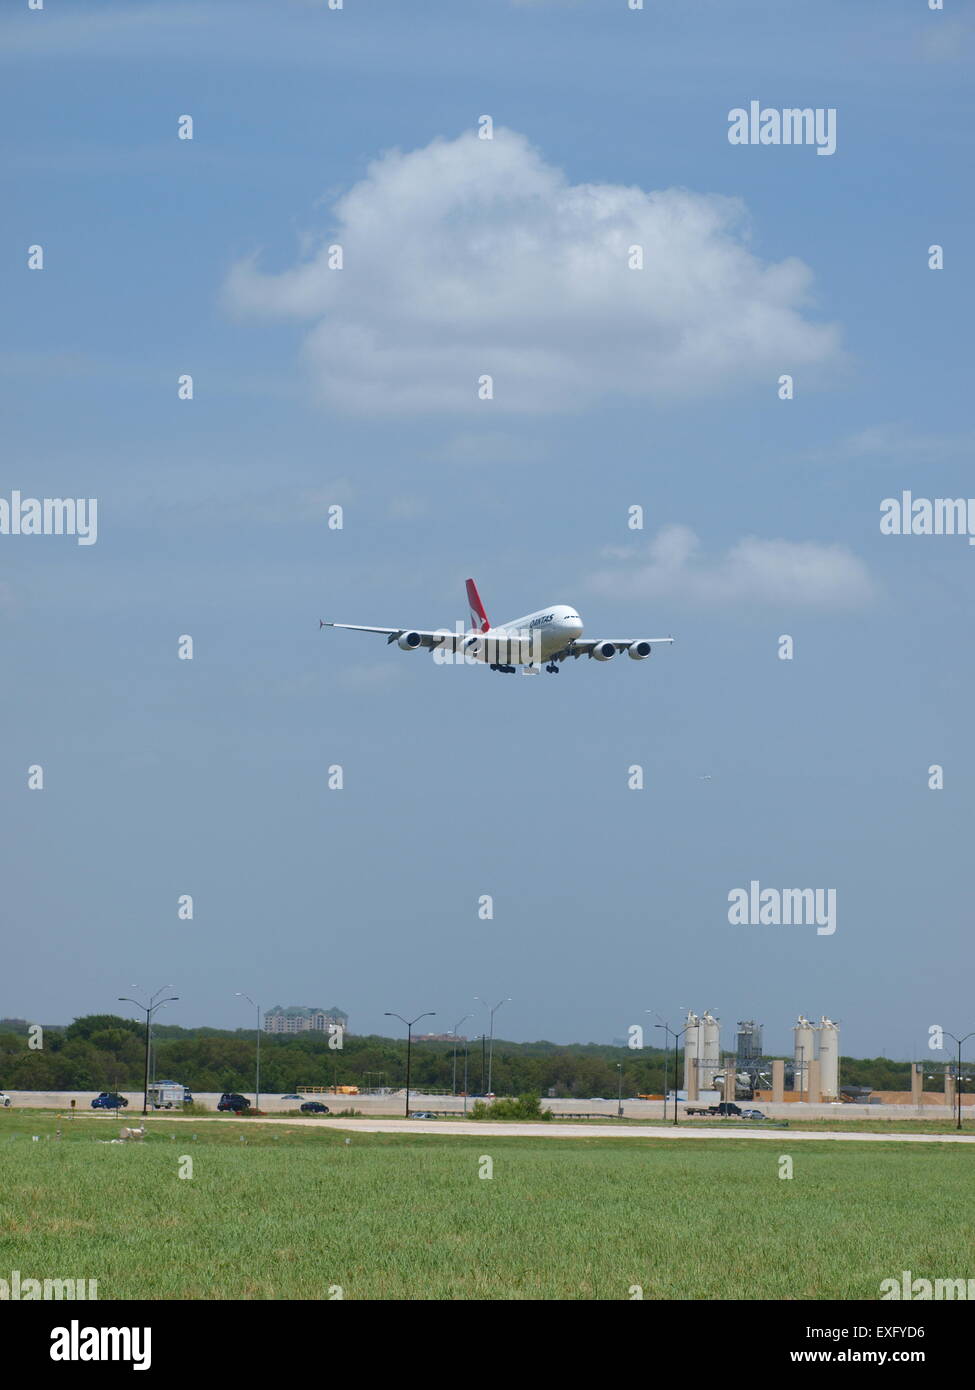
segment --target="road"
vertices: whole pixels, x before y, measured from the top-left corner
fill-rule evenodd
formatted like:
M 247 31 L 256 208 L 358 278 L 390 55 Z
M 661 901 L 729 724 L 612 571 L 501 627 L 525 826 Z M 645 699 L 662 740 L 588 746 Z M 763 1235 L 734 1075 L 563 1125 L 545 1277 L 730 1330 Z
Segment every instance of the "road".
M 693 1140 L 743 1139 L 772 1142 L 785 1147 L 797 1141 L 832 1141 L 878 1143 L 946 1143 L 975 1144 L 975 1135 L 957 1134 L 892 1134 L 839 1131 L 812 1131 L 769 1129 L 721 1124 L 714 1127 L 615 1125 L 532 1122 L 420 1121 L 414 1120 L 302 1117 L 269 1121 L 276 1127 L 306 1126 L 335 1129 L 348 1133 L 416 1134 L 471 1137 L 586 1138 Z M 239 1121 L 232 1117 L 185 1117 L 165 1112 L 158 1112 L 148 1117 L 147 1133 L 155 1126 L 176 1123 L 199 1125 L 215 1123 L 253 1125 L 262 1121 L 252 1119 Z M 140 1116 L 122 1116 L 129 1125 L 138 1123 Z

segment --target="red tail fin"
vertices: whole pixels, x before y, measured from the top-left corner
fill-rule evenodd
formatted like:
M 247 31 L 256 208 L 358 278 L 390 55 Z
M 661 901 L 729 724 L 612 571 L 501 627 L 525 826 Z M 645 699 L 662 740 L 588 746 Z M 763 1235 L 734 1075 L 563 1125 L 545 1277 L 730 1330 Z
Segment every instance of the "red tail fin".
M 469 577 L 466 582 L 467 595 L 470 609 L 471 622 L 473 630 L 480 632 L 487 632 L 491 627 L 473 579 Z

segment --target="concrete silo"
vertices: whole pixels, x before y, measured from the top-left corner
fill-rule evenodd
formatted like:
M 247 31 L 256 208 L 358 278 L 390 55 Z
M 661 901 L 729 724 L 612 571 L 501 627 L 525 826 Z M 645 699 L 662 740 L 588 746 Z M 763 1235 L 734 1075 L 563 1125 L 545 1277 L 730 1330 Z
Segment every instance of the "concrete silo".
M 698 1067 L 700 1048 L 700 1019 L 689 1010 L 685 1021 L 684 1046 L 684 1063 L 683 1084 L 688 1100 L 698 1100 L 699 1074 Z
M 838 1024 L 824 1016 L 821 1020 L 818 1030 L 819 1036 L 820 1086 L 823 1101 L 839 1100 L 839 1033 Z
M 793 1087 L 794 1091 L 804 1095 L 808 1089 L 809 1065 L 814 1058 L 814 1047 L 815 1031 L 811 1021 L 801 1014 L 794 1029 L 795 1047 L 795 1078 Z
M 721 1071 L 720 1044 L 720 1025 L 718 1020 L 707 1010 L 700 1018 L 699 1064 L 700 1090 L 714 1089 L 714 1081 Z

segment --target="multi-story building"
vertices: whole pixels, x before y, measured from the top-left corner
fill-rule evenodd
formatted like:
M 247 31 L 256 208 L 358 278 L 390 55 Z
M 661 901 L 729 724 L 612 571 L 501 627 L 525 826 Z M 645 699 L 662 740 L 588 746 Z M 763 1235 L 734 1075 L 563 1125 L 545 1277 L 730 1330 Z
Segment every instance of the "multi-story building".
M 336 1007 L 327 1010 L 315 1007 L 291 1006 L 285 1008 L 278 1004 L 264 1014 L 264 1031 L 271 1033 L 297 1033 L 309 1031 L 328 1032 L 330 1027 L 339 1027 L 346 1033 L 348 1029 L 348 1015 Z

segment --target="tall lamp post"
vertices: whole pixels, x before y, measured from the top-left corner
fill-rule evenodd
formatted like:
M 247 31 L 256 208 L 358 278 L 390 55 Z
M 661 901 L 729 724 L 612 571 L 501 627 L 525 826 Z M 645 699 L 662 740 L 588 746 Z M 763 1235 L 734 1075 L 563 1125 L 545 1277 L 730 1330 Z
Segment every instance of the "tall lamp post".
M 473 1015 L 468 1014 L 458 1021 L 451 1030 L 454 1038 L 453 1065 L 452 1095 L 456 1097 L 457 1061 L 457 1052 L 458 1028 Z
M 664 1028 L 668 1040 L 671 1035 L 674 1039 L 674 1118 L 673 1122 L 676 1127 L 678 1123 L 677 1076 L 677 1044 L 679 1040 L 689 1029 L 698 1025 L 687 1025 L 679 1032 L 671 1029 L 668 1023 L 662 1022 L 654 1025 L 657 1028 Z M 666 1089 L 665 1091 L 664 1111 L 666 1120 Z
M 490 1035 L 488 1057 L 487 1095 L 492 1093 L 493 1047 L 494 1025 L 494 1015 L 504 1002 L 511 1002 L 511 997 L 502 998 L 493 1008 L 480 996 L 474 996 L 490 1010 Z
M 411 1064 L 412 1027 L 424 1017 L 435 1016 L 435 1011 L 428 1011 L 411 1020 L 407 1020 L 400 1015 L 386 1010 L 383 1016 L 396 1017 L 406 1024 L 408 1031 L 408 1041 L 406 1075 L 406 1100 L 405 1117 L 409 1119 L 409 1107 Z
M 944 1032 L 956 1042 L 958 1050 L 958 1061 L 955 1082 L 957 1118 L 956 1128 L 961 1131 L 962 1123 L 961 1086 L 962 1082 L 961 1073 L 962 1066 L 961 1053 L 962 1044 L 970 1037 L 975 1036 L 975 1032 L 971 1032 L 960 1039 L 945 1029 Z
M 150 997 L 148 1005 L 131 997 L 118 996 L 119 1002 L 131 1002 L 138 1008 L 146 1013 L 146 1040 L 143 1117 L 147 1116 L 148 1104 L 151 1022 L 152 1016 L 158 1008 L 166 1003 L 178 1001 L 179 996 L 171 996 L 164 1000 L 157 1000 L 156 996 L 171 985 L 163 985 Z
M 261 1008 L 244 992 L 235 992 L 235 997 L 243 997 L 256 1009 L 257 1015 L 256 1069 L 255 1084 L 255 1113 L 259 1113 L 260 1109 L 260 1051 L 261 1029 Z
M 623 1118 L 622 1092 L 622 1081 L 623 1077 L 622 1064 L 616 1063 L 618 1074 L 618 1105 L 617 1118 Z

